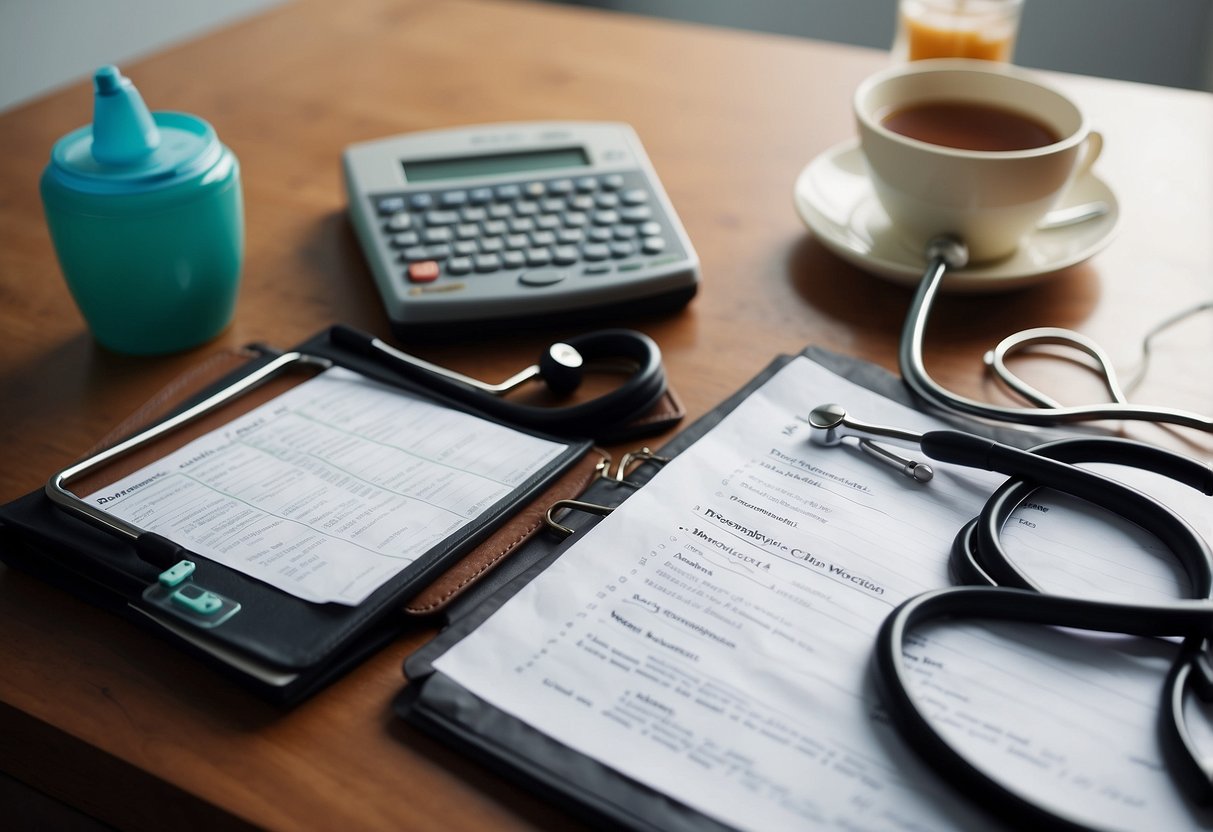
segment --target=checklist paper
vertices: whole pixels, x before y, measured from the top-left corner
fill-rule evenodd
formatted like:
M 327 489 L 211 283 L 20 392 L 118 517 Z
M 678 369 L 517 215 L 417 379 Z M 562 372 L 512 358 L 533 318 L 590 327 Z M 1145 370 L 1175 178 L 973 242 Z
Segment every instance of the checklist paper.
M 307 601 L 357 605 L 424 553 L 467 526 L 555 459 L 567 446 L 423 400 L 342 369 L 331 369 L 86 498 L 92 505 Z
M 889 724 L 868 669 L 876 630 L 901 600 L 948 584 L 947 555 L 955 532 L 975 514 L 1002 476 L 940 464 L 930 484 L 916 484 L 852 448 L 810 445 L 804 416 L 816 405 L 836 400 L 862 420 L 921 430 L 945 427 L 799 358 L 788 364 L 469 634 L 434 661 L 434 668 L 485 701 L 569 747 L 720 822 L 742 829 L 971 830 L 998 826 L 923 764 Z M 1161 761 L 1155 723 L 1161 685 L 1176 645 L 1171 642 L 972 621 L 916 629 L 906 647 L 914 695 L 950 741 L 979 764 L 1043 804 L 1108 829 L 1176 829 L 1210 824 L 1183 801 Z M 1008 523 L 1005 543 L 1030 575 L 1043 564 L 1051 566 L 1042 581 L 1051 592 L 1148 599 L 1177 595 L 1176 571 L 1153 551 L 1158 542 L 1129 524 L 1112 524 L 1057 494 L 1039 491 Z M 1199 497 L 1144 475 L 1133 483 L 1159 494 L 1209 534 Z

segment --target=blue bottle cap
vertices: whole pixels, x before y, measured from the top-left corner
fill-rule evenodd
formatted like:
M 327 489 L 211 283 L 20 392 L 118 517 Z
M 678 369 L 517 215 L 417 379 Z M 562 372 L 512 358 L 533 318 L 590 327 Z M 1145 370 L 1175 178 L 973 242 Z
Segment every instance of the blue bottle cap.
M 211 168 L 222 155 L 223 149 L 214 130 L 206 121 L 186 113 L 149 111 L 134 85 L 113 66 L 104 66 L 94 74 L 94 122 L 62 137 L 53 147 L 48 174 L 63 187 L 88 193 L 117 195 L 163 188 L 195 178 Z

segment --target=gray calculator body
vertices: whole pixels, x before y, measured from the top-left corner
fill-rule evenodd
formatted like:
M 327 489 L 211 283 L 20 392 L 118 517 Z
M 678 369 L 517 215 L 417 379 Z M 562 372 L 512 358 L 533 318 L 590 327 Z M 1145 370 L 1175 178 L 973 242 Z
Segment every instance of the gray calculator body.
M 683 306 L 696 292 L 699 280 L 698 258 L 634 131 L 627 124 L 595 122 L 537 122 L 489 125 L 421 132 L 348 146 L 342 157 L 351 218 L 396 335 L 404 339 L 464 333 L 496 324 L 516 325 L 665 312 Z M 463 322 L 476 327 L 452 327 Z

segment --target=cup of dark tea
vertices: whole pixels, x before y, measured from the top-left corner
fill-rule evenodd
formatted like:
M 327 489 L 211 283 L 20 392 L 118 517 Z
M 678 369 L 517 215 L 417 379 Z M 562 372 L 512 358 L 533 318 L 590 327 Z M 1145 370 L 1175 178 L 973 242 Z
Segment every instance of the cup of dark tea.
M 1017 67 L 978 60 L 943 59 L 913 62 L 887 69 L 862 81 L 852 100 L 861 146 L 876 197 L 905 242 L 919 251 L 935 236 L 952 233 L 966 242 L 972 262 L 991 261 L 1010 256 L 1048 211 L 1059 202 L 1071 182 L 1091 168 L 1102 148 L 1102 136 L 1092 130 L 1083 112 L 1070 97 Z

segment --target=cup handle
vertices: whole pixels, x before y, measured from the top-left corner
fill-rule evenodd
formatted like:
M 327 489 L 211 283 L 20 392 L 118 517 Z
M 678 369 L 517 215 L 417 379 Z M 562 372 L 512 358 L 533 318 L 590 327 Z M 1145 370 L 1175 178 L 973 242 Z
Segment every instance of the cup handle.
M 1084 140 L 1079 161 L 1072 176 L 1071 182 L 1085 176 L 1102 153 L 1103 145 L 1103 138 L 1100 132 L 1091 130 Z

